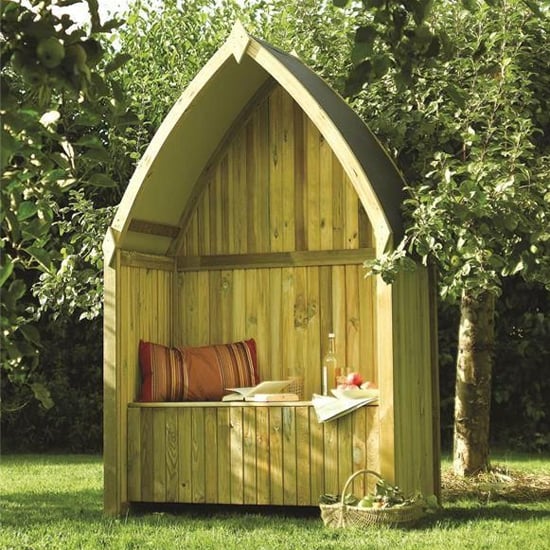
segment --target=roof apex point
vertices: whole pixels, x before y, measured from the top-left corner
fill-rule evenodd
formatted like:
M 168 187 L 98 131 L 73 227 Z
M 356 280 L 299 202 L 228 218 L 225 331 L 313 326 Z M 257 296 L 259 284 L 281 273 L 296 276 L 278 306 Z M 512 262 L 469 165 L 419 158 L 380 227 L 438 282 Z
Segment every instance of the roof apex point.
M 234 25 L 227 41 L 230 45 L 234 58 L 239 64 L 245 54 L 251 39 L 243 24 L 238 19 Z

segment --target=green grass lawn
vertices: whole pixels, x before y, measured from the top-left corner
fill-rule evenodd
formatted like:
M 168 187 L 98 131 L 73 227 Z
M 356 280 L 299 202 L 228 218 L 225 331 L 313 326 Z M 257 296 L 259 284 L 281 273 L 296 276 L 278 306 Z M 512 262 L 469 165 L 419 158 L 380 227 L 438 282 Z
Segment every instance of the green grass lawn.
M 0 549 L 131 549 L 135 548 L 240 550 L 285 549 L 315 550 L 328 549 L 379 549 L 440 548 L 445 550 L 479 548 L 539 550 L 550 548 L 550 500 L 545 492 L 539 497 L 530 495 L 528 501 L 508 501 L 484 492 L 482 498 L 454 496 L 446 502 L 442 510 L 412 529 L 373 528 L 358 530 L 334 530 L 325 528 L 316 509 L 297 515 L 287 511 L 259 513 L 250 509 L 189 507 L 166 509 L 132 510 L 126 518 L 115 519 L 102 516 L 102 462 L 100 457 L 75 455 L 12 455 L 2 457 L 0 464 Z M 501 454 L 496 461 L 511 471 L 522 471 L 530 476 L 550 476 L 550 458 Z M 448 469 L 449 461 L 445 460 L 442 469 Z

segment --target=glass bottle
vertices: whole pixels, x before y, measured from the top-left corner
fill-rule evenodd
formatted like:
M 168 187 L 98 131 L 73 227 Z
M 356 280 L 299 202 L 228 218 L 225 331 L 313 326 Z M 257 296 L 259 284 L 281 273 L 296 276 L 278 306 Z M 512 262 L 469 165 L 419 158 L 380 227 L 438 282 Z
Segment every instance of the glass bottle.
M 335 337 L 335 333 L 331 333 L 328 335 L 329 341 L 329 345 L 328 350 L 323 360 L 323 395 L 327 395 L 329 389 L 336 388 L 338 383 L 337 381 L 340 375 L 340 368 L 338 368 L 338 364 L 336 356 Z

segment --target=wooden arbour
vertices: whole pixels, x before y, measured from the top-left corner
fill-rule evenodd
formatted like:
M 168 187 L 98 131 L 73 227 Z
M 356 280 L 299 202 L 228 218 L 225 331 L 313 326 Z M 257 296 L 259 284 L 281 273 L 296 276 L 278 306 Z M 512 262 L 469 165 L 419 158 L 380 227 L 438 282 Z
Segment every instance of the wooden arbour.
M 105 512 L 118 515 L 130 502 L 198 502 L 248 504 L 315 505 L 320 493 L 337 490 L 354 469 L 369 466 L 408 489 L 437 494 L 439 462 L 435 304 L 429 272 L 420 266 L 415 272 L 399 274 L 393 286 L 364 276 L 363 261 L 391 248 L 402 235 L 400 212 L 404 186 L 399 173 L 374 136 L 338 95 L 296 58 L 248 35 L 239 23 L 230 36 L 183 93 L 153 139 L 130 182 L 105 241 Z M 258 345 L 258 363 L 262 380 L 297 375 L 304 377 L 306 399 L 320 390 L 320 365 L 329 331 L 337 334 L 338 361 L 380 384 L 380 405 L 366 408 L 333 423 L 318 425 L 308 400 L 289 406 L 215 403 L 135 403 L 139 386 L 138 343 L 140 339 L 177 346 L 228 342 L 253 337 Z

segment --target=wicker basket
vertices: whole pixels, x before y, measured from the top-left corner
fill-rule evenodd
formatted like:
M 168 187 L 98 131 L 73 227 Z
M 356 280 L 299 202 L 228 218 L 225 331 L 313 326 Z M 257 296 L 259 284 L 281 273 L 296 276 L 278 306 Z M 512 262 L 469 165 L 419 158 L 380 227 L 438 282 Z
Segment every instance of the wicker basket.
M 294 393 L 298 395 L 299 400 L 303 400 L 304 396 L 304 378 L 300 376 L 289 376 L 288 378 L 291 382 L 285 391 L 290 393 Z
M 321 517 L 325 525 L 329 527 L 363 527 L 380 525 L 397 526 L 405 526 L 410 525 L 419 519 L 424 515 L 423 507 L 418 503 L 414 503 L 409 505 L 381 508 L 366 508 L 344 504 L 344 500 L 349 486 L 356 476 L 370 474 L 382 479 L 378 473 L 370 470 L 359 470 L 351 475 L 344 486 L 342 493 L 340 502 L 333 504 L 320 504 L 321 513 Z

